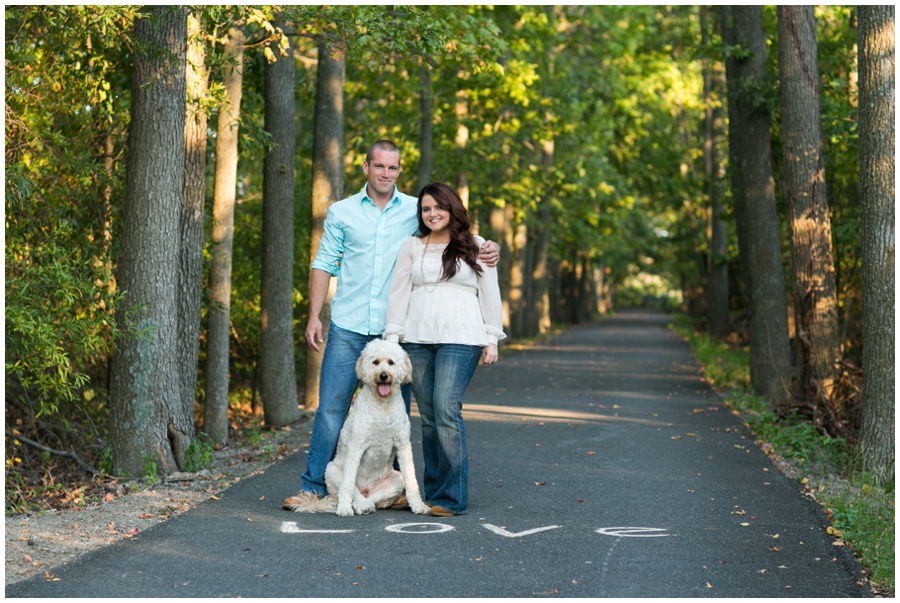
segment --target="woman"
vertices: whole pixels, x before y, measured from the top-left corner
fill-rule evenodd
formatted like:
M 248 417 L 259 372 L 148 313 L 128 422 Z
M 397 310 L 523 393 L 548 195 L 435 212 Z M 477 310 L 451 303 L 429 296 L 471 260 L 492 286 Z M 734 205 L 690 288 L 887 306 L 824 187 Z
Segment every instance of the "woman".
M 408 238 L 402 246 L 393 271 L 384 338 L 402 343 L 413 364 L 412 387 L 422 421 L 424 472 L 423 493 L 433 515 L 442 517 L 468 513 L 468 459 L 466 433 L 461 413 L 463 396 L 481 357 L 485 364 L 494 364 L 498 358 L 497 342 L 506 336 L 502 330 L 502 306 L 496 271 L 477 260 L 478 249 L 484 240 L 469 233 L 471 220 L 457 193 L 445 183 L 432 183 L 423 188 L 418 197 L 419 234 Z

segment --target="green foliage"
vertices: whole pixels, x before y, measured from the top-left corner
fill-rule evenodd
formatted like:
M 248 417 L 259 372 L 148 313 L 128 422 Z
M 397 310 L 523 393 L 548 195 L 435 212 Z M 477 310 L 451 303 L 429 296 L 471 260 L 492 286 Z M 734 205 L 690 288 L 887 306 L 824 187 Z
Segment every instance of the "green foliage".
M 196 439 L 192 440 L 185 454 L 185 470 L 189 472 L 193 472 L 210 467 L 212 462 L 212 456 L 215 449 L 214 445 L 207 435 L 201 432 Z
M 698 359 L 704 367 L 707 380 L 718 391 L 735 390 L 742 393 L 748 389 L 750 384 L 749 375 L 749 350 L 745 347 L 737 347 L 703 333 L 696 331 L 690 318 L 682 314 L 677 313 L 672 315 L 673 321 L 671 327 L 690 343 Z
M 144 473 L 144 477 L 147 481 L 149 485 L 152 485 L 159 481 L 158 470 L 158 465 L 155 459 L 149 458 L 145 458 Z
M 111 447 L 104 447 L 101 452 L 98 469 L 101 473 L 108 475 L 113 475 L 114 465 Z

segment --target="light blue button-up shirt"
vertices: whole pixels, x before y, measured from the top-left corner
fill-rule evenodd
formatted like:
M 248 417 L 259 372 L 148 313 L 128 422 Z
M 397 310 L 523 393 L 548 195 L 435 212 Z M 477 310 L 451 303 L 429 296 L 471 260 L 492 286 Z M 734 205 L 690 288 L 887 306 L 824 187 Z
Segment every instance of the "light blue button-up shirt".
M 331 320 L 340 327 L 360 334 L 377 335 L 384 332 L 389 291 L 394 264 L 404 239 L 418 230 L 417 198 L 399 192 L 395 186 L 393 197 L 383 211 L 367 196 L 365 187 L 357 194 L 332 204 L 328 209 L 324 225 L 324 232 L 312 267 L 338 277 L 336 293 L 331 303 Z

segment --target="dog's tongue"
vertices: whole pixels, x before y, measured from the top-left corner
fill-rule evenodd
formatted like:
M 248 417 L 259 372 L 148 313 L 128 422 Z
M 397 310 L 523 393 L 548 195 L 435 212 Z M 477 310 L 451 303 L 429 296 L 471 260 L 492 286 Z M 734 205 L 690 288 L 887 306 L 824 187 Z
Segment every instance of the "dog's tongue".
M 379 384 L 377 387 L 378 394 L 382 397 L 386 397 L 390 395 L 391 388 L 389 384 Z

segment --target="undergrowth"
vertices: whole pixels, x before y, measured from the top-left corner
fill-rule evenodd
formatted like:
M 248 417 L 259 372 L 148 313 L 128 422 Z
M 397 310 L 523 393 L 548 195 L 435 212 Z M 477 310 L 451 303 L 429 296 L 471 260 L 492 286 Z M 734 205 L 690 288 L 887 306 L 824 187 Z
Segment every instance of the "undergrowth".
M 749 354 L 747 348 L 714 339 L 707 334 L 696 331 L 690 318 L 674 313 L 672 328 L 690 343 L 713 388 L 725 394 L 728 405 L 737 411 L 755 435 L 757 442 L 770 457 L 788 459 L 802 477 L 801 483 L 813 485 L 811 492 L 824 508 L 833 525 L 833 535 L 851 548 L 873 584 L 893 595 L 895 575 L 895 555 L 894 480 L 886 485 L 878 485 L 874 478 L 856 469 L 854 452 L 843 439 L 824 436 L 812 423 L 797 415 L 781 417 L 774 413 L 766 400 L 751 393 L 749 379 Z

